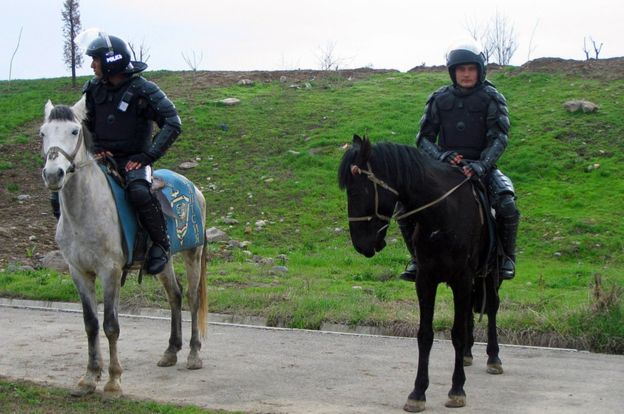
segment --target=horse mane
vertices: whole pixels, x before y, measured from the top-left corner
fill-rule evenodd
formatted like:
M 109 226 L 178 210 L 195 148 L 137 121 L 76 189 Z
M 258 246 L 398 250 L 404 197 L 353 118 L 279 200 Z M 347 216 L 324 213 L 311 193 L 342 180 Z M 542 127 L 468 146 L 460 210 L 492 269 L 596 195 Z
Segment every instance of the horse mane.
M 426 169 L 435 168 L 439 167 L 430 158 L 422 154 L 419 149 L 414 146 L 385 142 L 371 145 L 371 152 L 370 161 L 376 175 L 381 176 L 392 177 L 396 180 L 395 185 L 402 188 L 412 188 L 422 185 L 423 180 Z M 358 160 L 361 161 L 360 155 L 361 149 L 359 146 L 352 146 L 345 154 L 342 159 L 339 169 L 338 180 L 340 189 L 344 189 L 350 184 L 353 177 L 351 170 L 351 165 L 356 164 Z
M 66 121 L 77 122 L 77 119 L 71 107 L 64 105 L 56 105 L 51 111 L 48 118 L 48 121 Z

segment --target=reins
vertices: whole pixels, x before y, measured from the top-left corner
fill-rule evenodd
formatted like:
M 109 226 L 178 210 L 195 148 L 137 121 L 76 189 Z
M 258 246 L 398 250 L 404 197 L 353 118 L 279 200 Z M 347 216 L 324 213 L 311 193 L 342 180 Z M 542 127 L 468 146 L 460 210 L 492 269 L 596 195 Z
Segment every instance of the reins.
M 468 176 L 455 186 L 438 198 L 422 206 L 403 214 L 398 215 L 394 214 L 391 217 L 380 214 L 378 210 L 379 204 L 378 186 L 398 196 L 399 192 L 377 177 L 375 175 L 372 171 L 371 165 L 368 161 L 367 164 L 368 170 L 361 169 L 356 165 L 351 165 L 351 172 L 353 175 L 360 174 L 365 174 L 368 179 L 374 184 L 375 210 L 374 215 L 357 217 L 348 217 L 349 222 L 369 221 L 376 217 L 381 220 L 389 223 L 393 219 L 398 221 L 422 211 L 435 205 L 442 201 L 448 197 L 465 183 L 471 179 Z

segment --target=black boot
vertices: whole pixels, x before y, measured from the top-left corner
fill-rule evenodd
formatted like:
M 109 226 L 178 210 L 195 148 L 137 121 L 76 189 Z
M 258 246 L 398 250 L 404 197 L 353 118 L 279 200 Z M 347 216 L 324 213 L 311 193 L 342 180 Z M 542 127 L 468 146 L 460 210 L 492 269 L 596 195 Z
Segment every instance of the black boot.
M 61 212 L 60 211 L 60 200 L 58 191 L 54 191 L 50 193 L 50 201 L 52 208 L 52 210 L 53 214 L 57 221 L 59 220 Z
M 515 257 L 516 239 L 519 220 L 517 216 L 511 218 L 503 219 L 500 224 L 500 232 L 502 248 L 505 255 L 500 270 L 499 278 L 502 280 L 510 280 L 514 278 L 515 274 Z
M 399 227 L 411 257 L 410 261 L 403 272 L 401 273 L 399 277 L 404 280 L 412 282 L 416 281 L 418 274 L 419 268 L 417 260 L 413 250 L 413 236 L 415 229 L 415 224 L 406 220 L 399 221 Z
M 169 250 L 170 246 L 167 231 L 165 219 L 163 215 L 161 207 L 158 201 L 153 196 L 150 202 L 139 207 L 137 210 L 141 223 L 151 239 L 153 243 L 148 252 L 147 259 L 144 266 L 147 273 L 152 274 L 157 274 L 163 271 L 169 259 Z

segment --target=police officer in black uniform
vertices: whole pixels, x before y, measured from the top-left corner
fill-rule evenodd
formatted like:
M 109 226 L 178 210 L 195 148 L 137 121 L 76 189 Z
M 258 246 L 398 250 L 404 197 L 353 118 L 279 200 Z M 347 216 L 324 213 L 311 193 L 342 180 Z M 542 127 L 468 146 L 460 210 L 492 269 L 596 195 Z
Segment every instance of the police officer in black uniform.
M 146 271 L 151 274 L 161 273 L 168 261 L 170 246 L 164 217 L 159 203 L 150 191 L 152 170 L 151 165 L 163 155 L 181 132 L 181 121 L 174 105 L 155 83 L 146 80 L 138 74 L 147 68 L 146 63 L 131 61 L 130 49 L 122 39 L 100 32 L 90 43 L 85 53 L 93 58 L 92 65 L 95 76 L 85 84 L 83 91 L 86 96 L 87 115 L 84 124 L 92 136 L 92 151 L 95 155 L 112 157 L 116 163 L 118 172 L 124 177 L 126 184 L 126 194 L 140 221 L 153 243 L 149 250 L 145 266 Z M 153 121 L 161 129 L 152 139 Z
M 486 62 L 484 56 L 475 45 L 467 44 L 452 49 L 447 56 L 447 67 L 453 84 L 440 88 L 430 96 L 426 104 L 416 141 L 418 148 L 432 158 L 457 165 L 462 162 L 464 174 L 469 177 L 477 175 L 487 187 L 492 205 L 496 213 L 497 226 L 505 257 L 502 263 L 499 276 L 501 280 L 512 279 L 515 275 L 515 246 L 520 214 L 515 205 L 515 195 L 512 181 L 496 168 L 496 163 L 506 149 L 510 124 L 506 100 L 486 78 Z M 400 277 L 407 280 L 415 280 L 418 272 L 418 265 L 412 249 L 411 239 L 414 231 L 414 222 L 406 218 L 399 223 L 402 234 L 412 255 L 412 260 Z

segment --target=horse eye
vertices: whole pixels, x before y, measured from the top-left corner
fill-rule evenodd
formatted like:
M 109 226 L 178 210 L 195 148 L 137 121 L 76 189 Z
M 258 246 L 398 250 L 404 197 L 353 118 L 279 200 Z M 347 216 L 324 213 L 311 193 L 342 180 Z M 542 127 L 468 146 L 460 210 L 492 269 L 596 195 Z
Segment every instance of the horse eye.
M 40 132 L 39 134 L 41 138 L 44 138 L 45 137 L 45 133 L 44 132 Z
M 78 129 L 74 129 L 72 132 L 73 135 L 78 135 L 79 131 Z

